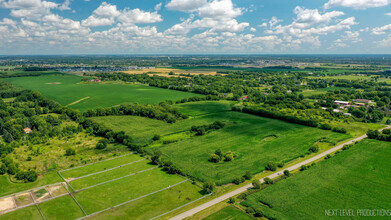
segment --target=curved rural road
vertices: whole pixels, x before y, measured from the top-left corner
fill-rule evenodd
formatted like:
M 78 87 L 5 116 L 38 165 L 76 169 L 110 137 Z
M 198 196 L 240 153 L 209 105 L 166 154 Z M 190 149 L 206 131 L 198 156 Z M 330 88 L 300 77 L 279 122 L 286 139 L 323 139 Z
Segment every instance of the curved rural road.
M 178 215 L 172 218 L 169 219 L 172 220 L 180 220 L 191 216 L 203 210 L 232 197 L 244 192 L 252 187 L 252 184 L 247 184 L 249 185 L 244 186 L 233 191 L 223 195 L 210 201 L 205 203 L 185 212 Z M 319 159 L 324 157 L 328 154 L 330 154 L 343 148 L 343 146 L 351 144 L 355 142 L 361 141 L 363 139 L 367 137 L 367 135 L 363 135 L 361 136 L 334 147 L 326 151 L 316 155 L 313 157 L 301 162 L 286 168 L 283 170 L 287 170 L 291 171 L 299 168 L 303 165 L 306 165 L 311 163 Z M 279 171 L 267 176 L 267 177 L 271 179 L 275 178 L 280 175 L 283 171 Z M 380 131 L 391 128 L 391 126 L 378 130 Z M 261 179 L 260 182 L 263 183 L 265 179 Z

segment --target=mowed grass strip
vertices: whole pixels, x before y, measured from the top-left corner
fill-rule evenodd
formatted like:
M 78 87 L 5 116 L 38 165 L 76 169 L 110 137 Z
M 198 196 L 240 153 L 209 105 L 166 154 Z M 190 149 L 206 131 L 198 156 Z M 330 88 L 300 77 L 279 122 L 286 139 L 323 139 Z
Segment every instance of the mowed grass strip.
M 60 220 L 74 219 L 79 218 L 84 216 L 84 215 L 80 208 L 70 196 L 63 196 L 40 204 L 39 205 L 39 206 L 42 212 L 46 219 L 51 220 Z
M 176 175 L 169 175 L 159 169 L 152 169 L 152 170 L 141 173 L 102 185 L 81 191 L 75 194 L 75 197 L 86 211 L 89 214 L 102 210 L 139 197 L 165 188 L 185 180 L 183 178 Z
M 41 220 L 43 219 L 40 214 L 36 206 L 34 205 L 35 206 L 31 206 L 24 208 L 11 212 L 1 215 L 0 216 L 0 220 L 19 220 L 23 219 L 36 220 Z
M 356 209 L 390 209 L 391 199 L 391 175 L 391 162 L 390 158 L 391 152 L 391 143 L 365 139 L 351 148 L 338 154 L 327 160 L 323 161 L 307 170 L 287 179 L 277 183 L 248 197 L 242 204 L 255 208 L 261 208 L 268 217 L 273 217 L 277 219 L 329 219 L 330 217 L 325 215 L 325 210 L 333 209 L 344 210 L 352 209 L 356 214 Z
M 107 160 L 93 164 L 88 164 L 85 166 L 61 172 L 61 175 L 65 178 L 74 178 L 83 176 L 102 171 L 129 163 L 137 161 L 143 159 L 143 158 L 136 154 L 131 154 L 124 156 L 108 160 Z
M 256 220 L 253 217 L 236 208 L 231 206 L 228 206 L 220 210 L 205 218 L 203 219 L 206 220 L 223 220 L 221 219 L 228 220 Z
M 154 217 L 170 211 L 178 207 L 182 206 L 195 200 L 202 197 L 201 189 L 188 181 L 188 182 L 183 183 L 166 190 L 157 193 L 140 199 L 140 200 L 135 201 L 99 214 L 95 216 L 90 217 L 90 219 L 116 219 L 120 220 L 125 219 L 150 219 Z
M 140 171 L 149 169 L 155 167 L 155 166 L 151 164 L 144 160 L 142 161 L 136 162 L 132 164 L 128 165 L 102 173 L 75 180 L 71 182 L 70 183 L 75 190 L 76 190 L 91 186 L 107 181 L 122 177 L 123 176 L 138 172 Z

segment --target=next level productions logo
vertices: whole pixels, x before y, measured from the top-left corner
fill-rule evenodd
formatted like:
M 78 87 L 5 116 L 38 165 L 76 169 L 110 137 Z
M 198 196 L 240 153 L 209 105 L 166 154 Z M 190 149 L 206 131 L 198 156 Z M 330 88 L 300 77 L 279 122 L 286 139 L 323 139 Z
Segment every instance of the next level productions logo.
M 329 210 L 325 210 L 325 216 L 334 217 L 352 217 L 356 216 L 361 217 L 391 217 L 391 209 L 327 209 Z

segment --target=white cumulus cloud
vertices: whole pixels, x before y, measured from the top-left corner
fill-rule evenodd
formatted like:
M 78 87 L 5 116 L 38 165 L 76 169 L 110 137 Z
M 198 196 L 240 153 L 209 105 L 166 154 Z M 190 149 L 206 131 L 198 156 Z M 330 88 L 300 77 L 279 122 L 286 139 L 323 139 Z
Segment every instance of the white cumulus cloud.
M 324 6 L 325 9 L 328 9 L 332 7 L 342 6 L 343 7 L 350 7 L 356 9 L 365 9 L 370 8 L 387 6 L 387 5 L 391 4 L 391 0 L 329 0 Z

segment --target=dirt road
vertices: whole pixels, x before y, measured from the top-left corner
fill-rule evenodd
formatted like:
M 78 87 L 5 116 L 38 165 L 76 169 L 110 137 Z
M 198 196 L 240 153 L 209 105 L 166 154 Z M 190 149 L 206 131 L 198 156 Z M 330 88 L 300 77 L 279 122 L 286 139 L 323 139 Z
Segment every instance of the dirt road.
M 233 191 L 223 195 L 210 201 L 203 204 L 185 212 L 178 215 L 170 219 L 171 220 L 180 220 L 191 216 L 203 210 L 232 197 L 244 192 L 252 187 L 252 184 L 247 184 L 249 185 L 244 186 Z M 363 135 L 361 136 L 334 147 L 326 151 L 316 155 L 313 157 L 301 162 L 286 168 L 283 170 L 287 170 L 291 171 L 299 168 L 303 165 L 311 164 L 313 162 L 319 159 L 324 157 L 328 154 L 330 154 L 339 150 L 343 148 L 343 146 L 351 144 L 355 142 L 361 141 L 363 139 L 367 137 L 367 135 Z M 277 176 L 281 175 L 282 171 L 278 171 L 266 177 L 268 177 L 272 179 L 277 177 Z M 391 126 L 378 130 L 380 131 L 391 128 Z M 265 179 L 261 179 L 260 182 L 263 183 Z

